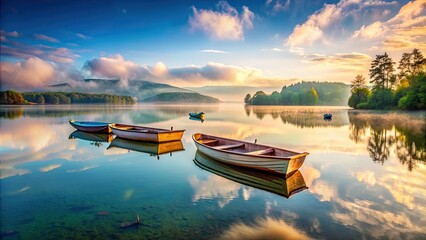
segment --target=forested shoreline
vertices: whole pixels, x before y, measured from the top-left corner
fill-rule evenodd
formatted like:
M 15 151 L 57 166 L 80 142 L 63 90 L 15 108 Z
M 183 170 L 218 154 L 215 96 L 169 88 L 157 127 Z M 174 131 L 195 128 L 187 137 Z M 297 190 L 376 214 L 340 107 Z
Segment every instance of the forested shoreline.
M 18 92 L 10 90 L 6 91 L 0 91 L 0 104 L 54 104 L 52 105 L 59 104 L 135 104 L 135 99 L 129 96 L 123 96 L 104 94 L 95 94 L 72 92 Z
M 373 84 L 372 88 L 367 87 L 366 80 L 362 75 L 357 75 L 351 83 L 351 96 L 348 101 L 349 106 L 356 109 L 389 109 L 412 110 L 426 110 L 426 77 L 425 73 L 426 67 L 426 60 L 418 49 L 413 49 L 412 53 L 403 53 L 398 67 L 399 72 L 397 74 L 394 66 L 396 63 L 390 58 L 386 52 L 382 55 L 377 55 L 374 61 L 373 59 L 369 72 L 370 83 Z
M 247 94 L 244 100 L 245 104 L 250 105 L 306 105 L 345 105 L 349 96 L 349 90 L 350 86 L 343 83 L 315 82 L 306 82 L 302 81 L 302 82 L 283 87 L 281 92 L 274 91 L 273 93 L 269 95 L 260 90 L 253 95 Z

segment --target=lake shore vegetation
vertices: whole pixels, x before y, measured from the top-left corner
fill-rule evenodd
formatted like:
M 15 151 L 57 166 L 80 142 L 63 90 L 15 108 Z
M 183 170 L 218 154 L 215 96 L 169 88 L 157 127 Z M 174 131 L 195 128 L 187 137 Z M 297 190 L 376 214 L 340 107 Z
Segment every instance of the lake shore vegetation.
M 251 94 L 247 94 L 244 100 L 246 105 L 302 105 L 307 106 L 322 105 L 320 106 L 335 105 L 340 106 L 346 104 L 346 100 L 349 96 L 349 86 L 345 84 L 341 83 L 315 82 L 306 82 L 302 81 L 302 82 L 283 87 L 281 92 L 274 91 L 273 93 L 269 95 L 262 91 L 258 91 L 252 97 Z
M 365 78 L 358 74 L 351 83 L 351 95 L 348 101 L 348 105 L 355 109 L 389 109 L 412 110 L 426 110 L 426 76 L 425 72 L 426 64 L 426 60 L 418 49 L 414 49 L 412 52 L 403 54 L 399 62 L 399 73 L 395 72 L 395 63 L 386 53 L 379 55 L 373 60 L 369 72 L 371 86 L 371 91 L 367 86 Z
M 59 104 L 134 104 L 136 100 L 132 97 L 128 96 L 123 96 L 104 94 L 95 94 L 72 92 L 18 92 L 11 90 L 6 91 L 0 91 L 0 104 L 54 104 L 52 105 Z

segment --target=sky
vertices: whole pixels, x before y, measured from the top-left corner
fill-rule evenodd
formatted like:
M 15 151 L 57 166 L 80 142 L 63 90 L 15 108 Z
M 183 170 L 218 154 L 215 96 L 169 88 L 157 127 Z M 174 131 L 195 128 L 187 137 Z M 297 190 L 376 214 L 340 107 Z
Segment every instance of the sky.
M 18 0 L 1 0 L 0 34 L 1 46 L 1 89 L 29 90 L 57 83 L 76 83 L 85 78 L 96 78 L 152 81 L 181 87 L 226 86 L 281 87 L 298 81 L 321 81 L 350 83 L 359 73 L 368 79 L 368 69 L 375 56 L 387 52 L 397 64 L 403 52 L 410 52 L 416 47 L 426 56 L 426 0 L 406 1 L 378 0 L 343 0 L 337 1 L 303 0 L 223 1 L 153 1 L 105 0 L 101 1 L 51 0 L 28 1 Z

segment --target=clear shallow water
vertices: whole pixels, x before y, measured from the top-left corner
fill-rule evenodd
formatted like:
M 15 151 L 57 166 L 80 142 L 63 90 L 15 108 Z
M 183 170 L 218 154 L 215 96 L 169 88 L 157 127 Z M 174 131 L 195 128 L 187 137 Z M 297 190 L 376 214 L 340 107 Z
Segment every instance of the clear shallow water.
M 366 112 L 335 108 L 251 107 L 235 104 L 211 106 L 171 106 L 157 105 L 111 106 L 96 105 L 84 106 L 44 106 L 2 107 L 0 111 L 1 229 L 3 239 L 224 239 L 247 238 L 244 234 L 258 237 L 266 235 L 323 239 L 398 239 L 426 239 L 426 191 L 425 187 L 426 173 L 426 113 Z M 267 191 L 221 176 L 219 171 L 226 172 L 231 170 L 216 167 L 219 172 L 214 173 L 199 167 L 193 160 L 197 152 L 190 136 L 196 132 L 247 140 L 310 153 L 300 171 L 302 180 L 307 189 L 295 193 L 288 198 L 281 192 Z M 106 137 L 90 141 L 76 137 L 69 139 L 74 130 L 68 123 L 68 119 L 131 123 L 164 128 L 186 129 L 182 142 L 184 150 L 156 155 L 111 146 Z M 201 110 L 206 113 L 206 122 L 189 120 L 187 113 Z M 121 223 L 135 221 L 137 213 L 141 219 L 140 227 L 119 228 Z M 324 121 L 321 115 L 326 112 L 333 113 L 333 121 Z M 284 188 L 291 185 L 289 180 L 280 180 Z M 231 174 L 242 174 L 236 169 Z

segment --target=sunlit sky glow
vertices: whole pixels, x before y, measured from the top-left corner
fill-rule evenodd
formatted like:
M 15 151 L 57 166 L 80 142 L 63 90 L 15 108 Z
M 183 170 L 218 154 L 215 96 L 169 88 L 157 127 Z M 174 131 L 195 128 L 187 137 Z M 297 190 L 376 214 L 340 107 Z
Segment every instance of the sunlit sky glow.
M 414 47 L 426 54 L 426 0 L 407 1 L 373 0 L 311 1 L 303 0 L 223 1 L 63 1 L 39 1 L 1 0 L 1 89 L 26 89 L 79 80 L 90 77 L 149 80 L 155 82 L 171 84 L 179 87 L 225 85 L 266 86 L 272 87 L 300 81 L 330 81 L 349 83 L 358 73 L 368 77 L 368 69 L 374 56 L 386 52 L 397 62 L 403 52 L 410 52 Z

